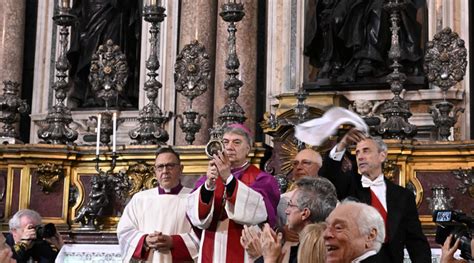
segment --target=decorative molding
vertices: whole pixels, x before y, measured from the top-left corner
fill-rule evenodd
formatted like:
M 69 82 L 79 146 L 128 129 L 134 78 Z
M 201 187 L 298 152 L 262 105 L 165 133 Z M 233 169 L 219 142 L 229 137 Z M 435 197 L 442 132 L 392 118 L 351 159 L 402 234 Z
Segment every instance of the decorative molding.
M 130 188 L 127 192 L 128 197 L 131 197 L 138 192 L 144 190 L 153 188 L 157 186 L 157 181 L 155 176 L 154 167 L 153 165 L 150 165 L 143 161 L 140 161 L 136 164 L 132 165 L 127 169 L 126 174 L 130 183 Z
M 53 191 L 53 190 L 55 183 L 59 182 L 64 176 L 64 170 L 63 166 L 48 162 L 44 164 L 40 164 L 37 169 L 36 174 L 38 178 L 37 184 L 41 187 L 41 191 L 42 191 L 47 194 L 48 194 Z

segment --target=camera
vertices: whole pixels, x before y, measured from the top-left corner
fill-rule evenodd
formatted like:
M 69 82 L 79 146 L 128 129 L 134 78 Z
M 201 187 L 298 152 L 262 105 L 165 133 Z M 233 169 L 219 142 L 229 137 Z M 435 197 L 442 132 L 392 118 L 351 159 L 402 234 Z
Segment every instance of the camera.
M 435 240 L 437 243 L 442 245 L 450 234 L 452 234 L 453 238 L 450 245 L 452 247 L 458 238 L 460 240 L 459 249 L 461 253 L 461 257 L 468 260 L 472 260 L 471 241 L 472 237 L 471 232 L 474 227 L 474 218 L 468 216 L 464 213 L 459 212 L 450 210 L 436 210 L 433 214 L 433 220 L 437 225 L 436 236 Z
M 38 225 L 35 227 L 36 233 L 36 238 L 37 240 L 41 240 L 45 238 L 50 238 L 55 236 L 57 232 L 55 225 L 53 223 L 49 223 L 45 225 Z

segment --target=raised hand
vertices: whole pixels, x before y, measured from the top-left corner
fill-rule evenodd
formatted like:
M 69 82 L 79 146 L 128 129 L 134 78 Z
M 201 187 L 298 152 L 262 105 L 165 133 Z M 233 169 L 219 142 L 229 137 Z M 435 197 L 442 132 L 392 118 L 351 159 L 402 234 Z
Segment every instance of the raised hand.
M 24 230 L 21 237 L 21 242 L 25 244 L 27 244 L 26 245 L 28 249 L 32 247 L 33 243 L 32 241 L 36 239 L 36 231 L 35 227 L 31 224 L 28 224 L 24 229 Z
M 456 259 L 454 258 L 454 254 L 458 248 L 460 241 L 458 238 L 452 247 L 450 246 L 452 241 L 453 236 L 449 235 L 445 241 L 443 245 L 442 250 L 440 261 L 440 263 L 467 263 L 467 261 L 462 259 Z
M 215 187 L 216 181 L 219 175 L 219 172 L 216 165 L 215 164 L 215 160 L 213 159 L 209 161 L 208 168 L 206 174 L 207 179 L 206 180 L 206 187 L 209 189 L 214 189 Z
M 356 144 L 366 138 L 366 136 L 363 131 L 358 130 L 355 128 L 351 128 L 343 137 L 337 145 L 336 151 L 338 152 L 342 151 L 351 145 Z
M 64 244 L 63 240 L 59 232 L 56 232 L 55 236 L 49 238 L 45 238 L 43 239 L 49 243 L 49 244 L 53 245 L 58 249 L 60 250 Z
M 212 157 L 214 157 L 214 163 L 217 168 L 219 176 L 220 176 L 224 183 L 225 183 L 227 179 L 231 174 L 231 164 L 230 160 L 226 154 L 225 153 L 225 152 L 220 151 Z

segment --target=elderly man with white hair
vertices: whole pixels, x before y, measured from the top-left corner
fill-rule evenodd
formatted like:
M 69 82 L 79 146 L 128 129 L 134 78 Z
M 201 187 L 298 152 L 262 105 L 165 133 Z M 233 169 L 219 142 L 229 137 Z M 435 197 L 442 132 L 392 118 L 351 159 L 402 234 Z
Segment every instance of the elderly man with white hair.
M 38 236 L 39 232 L 38 229 L 42 223 L 42 219 L 39 213 L 33 210 L 27 209 L 22 209 L 15 213 L 9 221 L 10 232 L 6 236 L 6 242 L 12 249 L 12 256 L 18 263 L 25 262 L 54 262 L 57 256 L 59 251 L 63 245 L 63 241 L 59 233 L 54 229 L 55 234 L 50 226 L 49 228 L 49 232 L 52 236 L 47 235 L 44 231 L 42 236 Z
M 330 214 L 326 220 L 327 226 L 323 234 L 327 251 L 326 257 L 327 263 L 354 263 L 359 262 L 367 263 L 384 262 L 379 259 L 377 254 L 381 248 L 385 238 L 385 231 L 384 220 L 378 211 L 374 208 L 366 204 L 348 200 L 344 200 L 341 204 L 336 207 Z

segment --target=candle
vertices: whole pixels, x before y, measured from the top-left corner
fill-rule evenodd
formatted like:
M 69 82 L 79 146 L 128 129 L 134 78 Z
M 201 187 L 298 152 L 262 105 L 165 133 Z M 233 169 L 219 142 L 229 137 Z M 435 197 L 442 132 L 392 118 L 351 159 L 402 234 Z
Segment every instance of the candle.
M 198 26 L 196 22 L 195 35 L 195 40 L 198 40 Z
M 97 132 L 96 149 L 96 153 L 97 157 L 99 155 L 100 139 L 100 135 L 101 119 L 101 114 L 99 114 L 97 118 Z
M 115 153 L 116 151 L 116 137 L 117 121 L 117 113 L 114 112 L 113 115 L 113 137 L 112 152 Z
M 69 8 L 70 6 L 70 0 L 59 0 L 60 4 L 59 4 L 61 8 Z
M 149 2 L 149 6 L 157 6 L 157 0 L 150 0 Z

